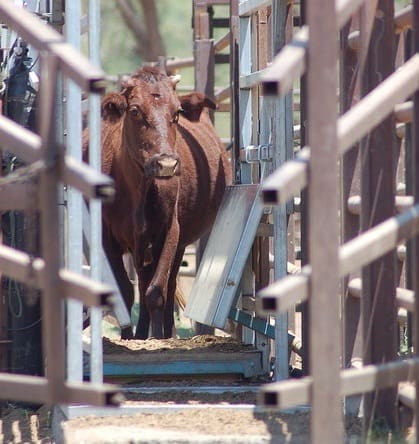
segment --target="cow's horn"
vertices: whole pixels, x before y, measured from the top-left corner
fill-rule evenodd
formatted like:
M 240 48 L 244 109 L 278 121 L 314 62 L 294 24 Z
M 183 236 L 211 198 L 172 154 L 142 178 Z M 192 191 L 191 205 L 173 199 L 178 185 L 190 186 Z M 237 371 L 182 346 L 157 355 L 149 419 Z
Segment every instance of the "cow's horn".
M 174 87 L 177 83 L 179 83 L 181 79 L 181 75 L 179 74 L 171 76 L 170 77 L 171 81 Z

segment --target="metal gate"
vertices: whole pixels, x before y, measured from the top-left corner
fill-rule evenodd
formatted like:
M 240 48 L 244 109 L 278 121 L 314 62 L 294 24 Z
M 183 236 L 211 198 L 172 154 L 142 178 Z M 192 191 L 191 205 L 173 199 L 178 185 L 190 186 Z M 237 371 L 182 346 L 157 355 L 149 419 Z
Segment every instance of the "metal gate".
M 402 360 L 397 357 L 397 308 L 402 307 L 410 311 L 414 326 L 418 323 L 418 305 L 414 296 L 417 290 L 418 233 L 417 118 L 418 60 L 417 50 L 418 4 L 396 12 L 394 2 L 389 0 L 370 1 L 320 0 L 301 3 L 302 28 L 290 44 L 281 51 L 263 75 L 262 82 L 265 94 L 281 96 L 289 91 L 294 81 L 302 76 L 302 105 L 302 148 L 294 158 L 276 171 L 264 182 L 262 194 L 265 203 L 280 204 L 301 191 L 304 206 L 302 236 L 306 253 L 305 263 L 300 273 L 283 278 L 260 292 L 257 304 L 261 314 L 274 314 L 305 301 L 308 305 L 306 377 L 298 381 L 285 381 L 266 386 L 261 393 L 261 404 L 270 407 L 282 408 L 311 403 L 311 443 L 343 443 L 342 398 L 362 393 L 365 435 L 377 418 L 384 418 L 390 428 L 397 426 L 397 400 L 415 407 L 417 425 L 418 396 L 408 396 L 405 390 L 397 391 L 397 384 L 403 381 L 417 382 L 417 357 L 418 331 L 416 327 L 410 356 Z M 399 161 L 400 141 L 395 134 L 409 136 L 405 145 L 406 160 Z M 337 108 L 338 62 L 340 67 L 340 116 Z M 405 242 L 408 259 L 403 270 L 397 260 L 403 256 Z M 396 177 L 403 178 L 404 186 L 396 187 Z M 396 127 L 396 119 L 400 123 L 412 122 L 410 126 Z M 403 45 L 405 39 L 412 41 L 408 51 Z M 403 31 L 412 27 L 413 33 Z M 338 52 L 339 31 L 341 46 Z
M 234 185 L 227 190 L 212 231 L 184 313 L 194 320 L 223 329 L 229 317 L 245 327 L 242 338 L 247 343 L 254 343 L 264 354 L 264 372 L 268 374 L 270 353 L 269 340 L 275 338 L 275 377 L 279 379 L 288 378 L 288 322 L 286 313 L 276 316 L 275 322 L 256 316 L 254 306 L 255 290 L 268 284 L 270 280 L 269 261 L 269 251 L 273 252 L 275 278 L 285 276 L 287 271 L 287 208 L 285 203 L 273 210 L 261 204 L 259 183 L 274 168 L 282 164 L 292 151 L 292 104 L 289 95 L 278 103 L 261 98 L 258 82 L 261 73 L 271 59 L 274 52 L 284 45 L 288 13 L 287 3 L 266 1 L 231 1 L 230 27 L 231 31 L 230 56 L 232 79 L 231 97 L 232 109 L 232 149 L 231 158 L 234 175 Z
M 105 85 L 103 73 L 65 41 L 61 35 L 22 8 L 17 8 L 11 0 L 4 0 L 0 5 L 0 20 L 5 23 L 39 52 L 40 66 L 40 83 L 38 113 L 39 117 L 39 135 L 25 129 L 5 117 L 0 115 L 0 131 L 2 148 L 12 152 L 27 164 L 16 173 L 3 178 L 0 187 L 1 210 L 40 211 L 40 239 L 42 256 L 38 257 L 0 245 L 0 268 L 5 275 L 41 290 L 42 313 L 43 360 L 45 367 L 45 377 L 0 373 L 1 398 L 49 404 L 83 402 L 93 405 L 115 404 L 115 390 L 112 386 L 98 385 L 70 380 L 66 373 L 66 355 L 64 301 L 74 299 L 89 307 L 112 306 L 112 289 L 61 266 L 61 257 L 59 221 L 59 194 L 63 183 L 75 189 L 88 201 L 107 200 L 113 196 L 112 181 L 93 168 L 89 167 L 65 153 L 59 130 L 53 117 L 57 112 L 60 76 L 70 79 L 80 88 L 92 95 L 103 93 Z

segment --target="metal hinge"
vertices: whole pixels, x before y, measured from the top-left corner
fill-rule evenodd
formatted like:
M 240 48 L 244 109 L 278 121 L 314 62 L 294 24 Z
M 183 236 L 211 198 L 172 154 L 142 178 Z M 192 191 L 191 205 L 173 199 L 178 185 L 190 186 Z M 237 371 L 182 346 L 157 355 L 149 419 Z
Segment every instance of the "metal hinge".
M 240 152 L 240 161 L 246 163 L 252 163 L 267 162 L 272 161 L 273 156 L 272 149 L 272 145 L 268 144 L 262 144 L 260 145 L 250 145 L 241 149 Z

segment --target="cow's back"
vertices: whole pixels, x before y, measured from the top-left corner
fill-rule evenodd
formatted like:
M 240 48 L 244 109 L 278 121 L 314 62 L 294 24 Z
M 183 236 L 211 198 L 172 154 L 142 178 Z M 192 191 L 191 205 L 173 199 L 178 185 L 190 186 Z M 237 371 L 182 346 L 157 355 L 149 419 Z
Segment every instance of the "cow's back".
M 225 187 L 231 183 L 231 167 L 223 145 L 209 117 L 208 111 L 204 109 L 201 114 L 200 121 L 192 122 L 182 116 L 179 120 L 178 127 L 177 149 L 181 158 L 181 186 L 178 211 L 181 230 L 181 244 L 186 245 L 196 240 L 212 225 L 224 193 Z

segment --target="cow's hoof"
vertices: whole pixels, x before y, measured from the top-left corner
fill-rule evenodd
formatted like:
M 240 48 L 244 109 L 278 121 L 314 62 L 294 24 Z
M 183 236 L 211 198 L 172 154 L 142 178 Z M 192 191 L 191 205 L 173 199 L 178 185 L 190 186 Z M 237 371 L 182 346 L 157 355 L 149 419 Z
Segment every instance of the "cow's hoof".
M 132 328 L 128 326 L 129 327 L 125 327 L 121 328 L 121 339 L 126 340 L 135 338 L 133 336 Z

